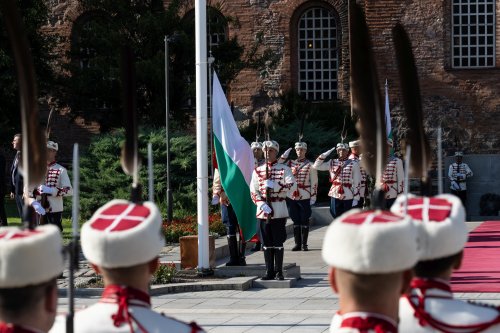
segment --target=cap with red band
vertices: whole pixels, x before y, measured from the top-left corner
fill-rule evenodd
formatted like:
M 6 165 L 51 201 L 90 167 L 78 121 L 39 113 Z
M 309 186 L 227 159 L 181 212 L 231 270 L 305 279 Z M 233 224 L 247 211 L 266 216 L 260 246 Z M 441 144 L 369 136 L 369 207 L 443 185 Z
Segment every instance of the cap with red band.
M 453 255 L 459 253 L 464 247 L 468 237 L 468 231 L 465 222 L 465 210 L 459 198 L 453 195 L 447 194 L 443 194 L 433 197 L 419 197 L 412 195 L 408 195 L 407 213 L 413 220 L 419 230 L 421 242 L 421 247 L 420 260 L 430 260 L 437 259 Z M 392 213 L 403 214 L 406 199 L 406 195 L 400 195 L 391 208 Z
M 381 274 L 401 271 L 413 267 L 418 259 L 417 252 L 418 245 L 416 228 L 409 217 L 396 215 L 388 211 L 375 210 L 365 211 L 354 209 L 345 213 L 331 223 L 325 235 L 322 251 L 323 260 L 331 266 L 361 274 Z
M 162 221 L 160 212 L 155 204 L 151 202 L 133 203 L 123 200 L 112 200 L 97 210 L 89 221 L 82 226 L 81 237 L 82 249 L 86 258 L 92 263 L 105 268 L 111 268 L 128 267 L 148 262 L 156 257 L 160 252 L 165 243 L 163 234 L 161 230 Z
M 58 276 L 63 271 L 64 265 L 62 239 L 58 228 L 53 225 L 44 225 L 32 230 L 15 227 L 4 227 L 0 228 L 0 288 L 17 288 L 40 284 Z

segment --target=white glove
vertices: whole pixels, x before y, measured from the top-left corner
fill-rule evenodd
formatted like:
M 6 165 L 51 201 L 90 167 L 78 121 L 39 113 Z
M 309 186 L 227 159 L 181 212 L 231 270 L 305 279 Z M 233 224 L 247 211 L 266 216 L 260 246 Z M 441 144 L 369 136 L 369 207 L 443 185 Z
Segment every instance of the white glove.
M 45 185 L 41 185 L 38 187 L 38 191 L 42 194 L 48 194 L 53 195 L 56 189 L 52 187 L 49 187 Z
M 265 213 L 269 215 L 272 211 L 271 207 L 268 207 L 270 206 L 266 204 L 268 203 L 265 203 L 261 205 L 260 209 Z
M 358 205 L 358 200 L 354 199 L 353 199 L 352 203 L 352 207 L 354 207 Z
M 326 157 L 330 155 L 336 148 L 335 147 L 331 149 L 322 154 L 325 158 Z
M 38 201 L 33 201 L 32 206 L 37 214 L 41 215 L 45 215 L 46 214 L 45 210 Z
M 213 205 L 218 205 L 220 201 L 220 199 L 218 195 L 214 195 L 212 198 L 211 203 Z
M 288 148 L 281 156 L 281 158 L 286 160 L 288 157 L 292 149 L 293 148 Z
M 315 198 L 311 198 L 310 200 L 310 204 L 311 206 L 315 204 L 316 200 Z
M 265 179 L 265 186 L 269 188 L 274 189 L 274 183 L 271 179 L 267 179 L 266 181 Z

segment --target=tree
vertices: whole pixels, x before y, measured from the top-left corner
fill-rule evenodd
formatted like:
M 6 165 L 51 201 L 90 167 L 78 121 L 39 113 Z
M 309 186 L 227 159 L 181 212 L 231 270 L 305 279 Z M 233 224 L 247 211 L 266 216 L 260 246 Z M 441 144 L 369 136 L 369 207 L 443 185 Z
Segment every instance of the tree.
M 55 44 L 55 36 L 44 34 L 40 29 L 48 21 L 48 11 L 44 0 L 18 0 L 18 6 L 24 21 L 25 29 L 32 53 L 37 80 L 39 96 L 45 95 L 53 85 L 56 79 L 56 75 L 51 65 L 55 55 L 51 54 Z M 0 127 L 2 130 L 0 133 L 0 139 L 3 143 L 10 139 L 15 132 L 20 132 L 21 128 L 20 121 L 20 105 L 15 65 L 10 43 L 3 20 L 3 13 L 0 12 L 0 102 Z
M 70 57 L 73 61 L 67 66 L 71 75 L 68 80 L 67 89 L 68 99 L 75 115 L 82 114 L 85 118 L 99 121 L 104 129 L 121 126 L 121 114 L 120 49 L 122 45 L 129 45 L 135 53 L 138 98 L 137 109 L 143 123 L 156 124 L 163 123 L 165 117 L 164 76 L 164 36 L 176 36 L 169 42 L 170 70 L 170 110 L 176 126 L 182 127 L 189 123 L 187 119 L 194 109 L 195 85 L 195 50 L 194 15 L 180 16 L 181 0 L 173 0 L 168 7 L 164 9 L 162 0 L 140 1 L 82 0 L 83 10 L 89 14 L 76 24 Z M 221 69 L 219 76 L 222 83 L 226 85 L 245 67 L 257 68 L 264 64 L 269 65 L 269 59 L 275 55 L 270 52 L 258 52 L 260 40 L 246 53 L 235 37 L 228 40 L 222 38 L 211 48 L 216 60 L 214 66 Z M 208 31 L 215 32 L 225 31 L 227 24 L 238 24 L 235 20 L 222 16 L 217 9 L 209 8 L 207 13 Z

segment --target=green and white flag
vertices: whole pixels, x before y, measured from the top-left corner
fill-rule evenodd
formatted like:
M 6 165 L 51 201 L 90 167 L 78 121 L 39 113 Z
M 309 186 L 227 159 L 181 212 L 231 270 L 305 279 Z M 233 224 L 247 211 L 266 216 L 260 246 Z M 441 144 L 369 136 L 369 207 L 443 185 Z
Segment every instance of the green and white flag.
M 213 78 L 212 116 L 214 143 L 218 168 L 220 174 L 222 186 L 228 197 L 235 212 L 245 240 L 251 239 L 256 233 L 256 207 L 251 198 L 249 186 L 254 166 L 254 159 L 252 151 L 247 141 L 241 136 L 224 93 L 221 85 L 215 72 Z

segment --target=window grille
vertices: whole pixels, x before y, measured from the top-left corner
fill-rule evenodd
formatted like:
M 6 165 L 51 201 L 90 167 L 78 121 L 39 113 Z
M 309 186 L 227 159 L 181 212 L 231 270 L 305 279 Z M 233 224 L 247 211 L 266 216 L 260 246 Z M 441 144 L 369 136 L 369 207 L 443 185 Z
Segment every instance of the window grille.
M 315 101 L 337 99 L 337 93 L 338 50 L 337 29 L 337 22 L 331 11 L 322 7 L 314 7 L 305 11 L 300 18 L 298 24 L 298 93 L 306 99 Z
M 495 0 L 452 0 L 452 64 L 453 68 L 481 68 L 494 67 L 495 63 Z

